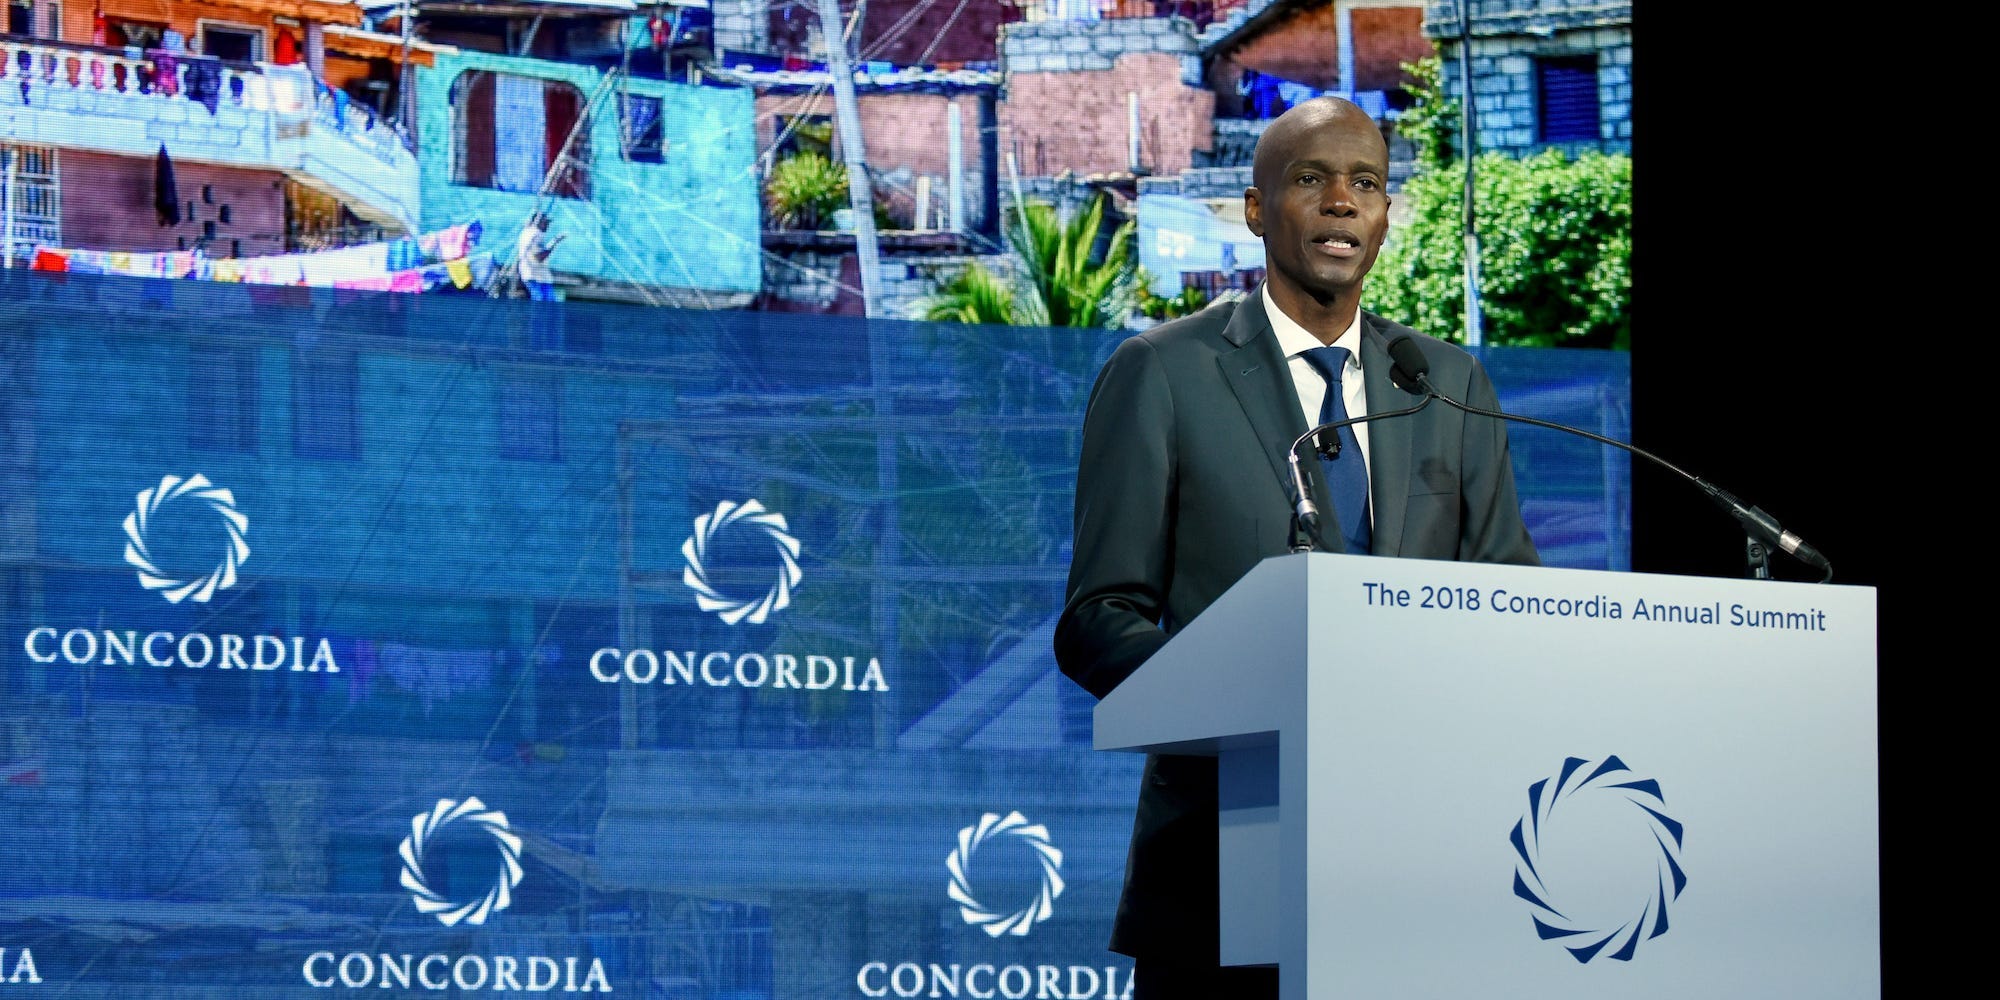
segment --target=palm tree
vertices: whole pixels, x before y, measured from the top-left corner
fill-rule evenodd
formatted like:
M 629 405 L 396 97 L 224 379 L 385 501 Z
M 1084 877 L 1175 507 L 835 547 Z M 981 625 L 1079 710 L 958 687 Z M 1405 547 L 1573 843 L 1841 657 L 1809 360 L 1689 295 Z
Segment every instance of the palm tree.
M 1087 209 L 1064 221 L 1052 206 L 1038 203 L 1025 206 L 1025 212 L 1012 212 L 1005 230 L 1023 278 L 1011 283 L 977 261 L 939 288 L 939 293 L 924 304 L 922 318 L 933 321 L 1039 326 L 1100 327 L 1121 326 L 1137 305 L 1139 276 L 1137 260 L 1131 246 L 1137 224 L 1129 219 L 1115 230 L 1101 260 L 1091 260 L 1107 197 L 1100 192 Z
M 928 321 L 996 325 L 1014 325 L 1014 291 L 1004 280 L 976 261 L 960 271 L 952 280 L 941 285 L 937 294 L 924 302 L 922 317 Z

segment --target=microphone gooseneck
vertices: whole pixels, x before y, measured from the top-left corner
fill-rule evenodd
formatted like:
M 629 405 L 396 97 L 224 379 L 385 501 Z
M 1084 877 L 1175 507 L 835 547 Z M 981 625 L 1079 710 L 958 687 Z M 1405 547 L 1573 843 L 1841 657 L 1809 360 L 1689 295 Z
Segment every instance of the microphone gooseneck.
M 1428 380 L 1428 364 L 1412 337 L 1406 335 L 1389 342 L 1387 349 L 1395 363 L 1393 374 L 1406 388 L 1414 383 L 1426 394 L 1464 412 L 1494 418 L 1517 421 L 1581 436 L 1637 455 L 1690 481 L 1739 522 L 1751 537 L 1766 546 L 1781 549 L 1824 574 L 1820 582 L 1829 582 L 1833 576 L 1830 561 L 1795 533 L 1785 530 L 1776 519 L 1759 508 L 1744 503 L 1726 491 L 1641 448 L 1582 429 L 1529 417 L 1471 406 L 1438 391 Z
M 1313 427 L 1293 442 L 1289 455 L 1294 487 L 1299 498 L 1295 527 L 1294 551 L 1309 551 L 1319 539 L 1317 509 L 1310 500 L 1299 460 L 1298 447 L 1310 439 L 1319 455 L 1332 459 L 1341 448 L 1337 436 L 1325 433 L 1351 424 L 1414 414 L 1436 399 L 1463 412 L 1491 418 L 1516 421 L 1576 435 L 1635 454 L 1690 481 L 1739 522 L 1753 541 L 1784 551 L 1823 573 L 1821 584 L 1832 580 L 1832 568 L 1825 556 L 1762 509 L 1744 503 L 1730 493 L 1641 448 L 1593 432 L 1545 420 L 1467 405 L 1438 390 L 1428 378 L 1429 364 L 1414 336 L 1406 334 L 1388 341 L 1386 349 L 1392 360 L 1391 378 L 1401 389 L 1421 397 L 1415 405 L 1402 409 L 1360 416 Z

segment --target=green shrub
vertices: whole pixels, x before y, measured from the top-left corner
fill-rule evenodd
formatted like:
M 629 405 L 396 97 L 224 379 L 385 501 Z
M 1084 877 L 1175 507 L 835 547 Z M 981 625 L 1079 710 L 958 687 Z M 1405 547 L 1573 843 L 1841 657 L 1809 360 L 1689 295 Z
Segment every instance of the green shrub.
M 939 288 L 937 293 L 921 305 L 922 315 L 931 320 L 1038 326 L 1115 328 L 1123 325 L 1139 304 L 1139 269 L 1132 245 L 1137 223 L 1131 219 L 1116 227 L 1100 259 L 1092 260 L 1107 198 L 1101 192 L 1086 209 L 1064 221 L 1052 205 L 1028 203 L 1025 213 L 1006 211 L 1002 228 L 1026 278 L 1015 288 L 976 261 Z
M 1450 162 L 1458 156 L 1455 144 L 1460 118 L 1459 103 L 1443 91 L 1443 62 L 1433 49 L 1433 54 L 1413 63 L 1403 63 L 1400 68 L 1417 82 L 1404 88 L 1413 98 L 1412 105 L 1402 111 L 1395 125 L 1395 132 L 1413 145 L 1416 171 L 1424 172 Z
M 1114 231 L 1101 260 L 1091 259 L 1109 197 L 1100 192 L 1085 210 L 1064 221 L 1053 206 L 1040 203 L 1026 204 L 1026 226 L 1021 225 L 1018 212 L 1007 220 L 1006 233 L 1034 283 L 1047 314 L 1041 325 L 1076 327 L 1120 327 L 1136 305 L 1137 256 L 1132 245 L 1136 232 L 1136 220 L 1127 220 Z M 1034 322 L 1034 317 L 1023 316 L 1023 322 Z
M 1184 285 L 1174 296 L 1161 296 L 1150 291 L 1151 277 L 1142 266 L 1139 273 L 1136 292 L 1137 296 L 1137 309 L 1141 314 L 1150 318 L 1163 321 L 1193 314 L 1209 304 L 1210 298 L 1205 291 L 1194 285 Z
M 970 324 L 1014 325 L 1013 291 L 1003 279 L 981 264 L 974 262 L 962 269 L 951 279 L 938 287 L 937 293 L 923 302 L 920 315 L 922 319 L 935 322 L 954 322 Z
M 1490 152 L 1477 157 L 1475 179 L 1476 227 L 1480 237 L 1480 298 L 1486 344 L 1630 349 L 1631 157 L 1589 152 L 1572 160 L 1553 149 L 1523 159 Z M 1416 81 L 1406 88 L 1413 100 L 1394 127 L 1415 148 L 1415 173 L 1396 197 L 1408 219 L 1391 228 L 1389 240 L 1368 279 L 1364 299 L 1368 309 L 1440 337 L 1464 340 L 1463 160 L 1459 156 L 1460 103 L 1444 91 L 1442 62 L 1435 53 L 1401 68 Z
M 1573 160 L 1552 149 L 1523 159 L 1490 152 L 1477 158 L 1475 193 L 1481 254 L 1480 290 L 1486 344 L 1630 349 L 1631 160 L 1628 156 L 1587 153 Z M 1398 197 L 1410 211 L 1408 220 L 1395 227 L 1367 282 L 1365 299 L 1370 310 L 1447 339 L 1464 340 L 1464 248 L 1461 221 L 1464 180 L 1462 160 L 1412 176 Z
M 845 167 L 816 152 L 807 151 L 793 154 L 775 164 L 766 183 L 766 199 L 771 219 L 778 227 L 817 230 L 830 226 L 833 212 L 848 205 L 849 200 Z

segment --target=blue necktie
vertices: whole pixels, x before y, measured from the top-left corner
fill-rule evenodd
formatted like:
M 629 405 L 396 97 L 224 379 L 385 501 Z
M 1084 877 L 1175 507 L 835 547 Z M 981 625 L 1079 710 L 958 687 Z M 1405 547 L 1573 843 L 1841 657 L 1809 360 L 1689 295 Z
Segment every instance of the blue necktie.
M 1370 554 L 1372 550 L 1372 533 L 1369 512 L 1369 488 L 1365 461 L 1352 427 L 1346 426 L 1335 431 L 1341 446 L 1337 458 L 1321 461 L 1345 545 L 1344 551 L 1355 554 Z M 1340 381 L 1350 352 L 1346 348 L 1320 347 L 1306 351 L 1303 357 L 1328 383 L 1318 422 L 1322 424 L 1349 418 Z

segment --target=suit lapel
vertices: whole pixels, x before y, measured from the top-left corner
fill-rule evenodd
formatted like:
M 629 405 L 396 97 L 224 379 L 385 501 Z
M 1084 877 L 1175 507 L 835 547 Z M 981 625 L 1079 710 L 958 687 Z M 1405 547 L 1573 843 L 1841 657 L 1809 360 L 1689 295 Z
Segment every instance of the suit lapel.
M 1248 294 L 1238 305 L 1222 334 L 1236 349 L 1223 351 L 1216 357 L 1224 382 L 1230 387 L 1259 441 L 1263 444 L 1268 462 L 1285 496 L 1295 500 L 1286 448 L 1308 429 L 1289 370 L 1266 316 L 1261 289 Z M 1318 469 L 1308 469 L 1308 474 L 1316 474 Z
M 1415 417 L 1374 420 L 1367 423 L 1370 499 L 1374 511 L 1372 553 L 1384 556 L 1399 556 L 1412 467 L 1416 424 Z M 1377 414 L 1408 407 L 1417 399 L 1394 385 L 1390 375 L 1393 363 L 1386 350 L 1386 341 L 1372 320 L 1364 313 L 1362 319 L 1362 360 L 1368 413 Z

